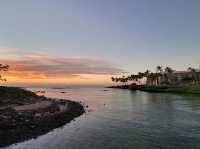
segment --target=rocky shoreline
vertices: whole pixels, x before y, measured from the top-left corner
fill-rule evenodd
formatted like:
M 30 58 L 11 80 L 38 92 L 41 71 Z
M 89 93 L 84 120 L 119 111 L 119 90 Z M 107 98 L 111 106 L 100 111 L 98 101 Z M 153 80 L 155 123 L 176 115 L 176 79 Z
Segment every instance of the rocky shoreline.
M 67 100 L 64 99 L 62 100 L 47 98 L 43 96 L 38 96 L 32 92 L 17 88 L 0 87 L 0 147 L 2 147 L 15 143 L 23 141 L 28 139 L 33 138 L 46 133 L 53 129 L 64 125 L 85 112 L 84 107 L 80 103 Z

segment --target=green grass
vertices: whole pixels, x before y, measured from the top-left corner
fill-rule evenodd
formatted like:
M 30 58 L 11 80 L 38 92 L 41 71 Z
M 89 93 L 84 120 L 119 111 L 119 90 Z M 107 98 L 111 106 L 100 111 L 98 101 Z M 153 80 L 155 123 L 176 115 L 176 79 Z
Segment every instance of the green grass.
M 177 86 L 171 87 L 173 86 L 169 87 L 171 86 L 166 87 L 168 86 L 160 86 L 144 87 L 140 88 L 139 90 L 152 92 L 165 92 L 176 93 L 180 93 L 195 94 L 200 94 L 200 85 L 184 85 L 182 86 Z
M 37 95 L 33 92 L 25 90 L 21 88 L 15 87 L 8 87 L 0 86 L 0 95 L 10 94 L 10 95 L 23 97 L 24 95 L 24 97 L 29 96 L 35 96 Z
M 196 94 L 200 94 L 200 85 L 186 85 L 184 86 L 179 87 L 175 88 L 174 87 L 174 91 L 182 93 L 189 93 Z

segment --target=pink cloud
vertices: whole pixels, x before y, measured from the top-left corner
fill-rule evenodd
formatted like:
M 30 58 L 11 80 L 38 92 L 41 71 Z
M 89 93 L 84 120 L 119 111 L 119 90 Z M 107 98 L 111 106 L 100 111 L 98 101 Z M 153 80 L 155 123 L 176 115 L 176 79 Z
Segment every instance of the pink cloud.
M 82 74 L 106 75 L 115 75 L 123 73 L 125 73 L 125 71 L 110 64 L 110 63 L 100 60 L 85 58 L 67 58 L 51 56 L 43 54 L 31 54 L 20 57 L 20 59 L 13 59 L 1 60 L 0 63 L 6 64 L 10 65 L 10 71 L 7 73 L 11 76 L 17 76 L 25 78 L 47 78 L 66 77 L 76 77 Z

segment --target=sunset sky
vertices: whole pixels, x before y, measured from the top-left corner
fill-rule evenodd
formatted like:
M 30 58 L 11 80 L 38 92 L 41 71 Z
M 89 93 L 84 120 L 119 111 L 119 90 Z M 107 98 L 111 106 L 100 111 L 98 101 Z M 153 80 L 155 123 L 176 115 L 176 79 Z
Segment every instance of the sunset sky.
M 170 66 L 175 69 L 179 70 L 186 69 L 190 66 L 195 67 L 200 67 L 200 0 L 58 0 L 20 0 L 16 1 L 10 0 L 2 0 L 0 3 L 0 63 L 10 65 L 10 70 L 5 75 L 9 83 L 13 84 L 26 83 L 42 83 L 46 84 L 50 83 L 71 84 L 103 84 L 110 83 L 110 76 L 123 74 L 128 72 L 134 73 L 148 69 L 154 71 L 157 65 Z

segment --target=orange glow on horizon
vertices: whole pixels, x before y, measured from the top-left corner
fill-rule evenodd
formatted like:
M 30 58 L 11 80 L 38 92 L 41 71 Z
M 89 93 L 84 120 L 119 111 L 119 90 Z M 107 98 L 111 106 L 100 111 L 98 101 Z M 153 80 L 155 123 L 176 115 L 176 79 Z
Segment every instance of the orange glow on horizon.
M 25 78 L 18 76 L 8 76 L 6 77 L 7 81 L 7 83 L 16 84 L 20 83 L 29 84 L 49 84 L 47 83 L 54 84 L 87 84 L 104 84 L 111 83 L 111 81 L 110 76 L 106 75 L 79 75 L 81 76 L 65 78 L 61 77 L 53 78 Z
M 13 53 L 14 57 L 2 58 L 0 63 L 9 65 L 9 68 L 7 72 L 1 71 L 1 75 L 8 79 L 7 84 L 28 83 L 41 84 L 46 83 L 44 84 L 52 83 L 56 84 L 61 83 L 76 84 L 102 84 L 111 83 L 110 79 L 111 75 L 115 75 L 125 73 L 125 71 L 103 60 L 96 59 L 90 58 L 69 58 L 38 53 L 25 53 L 19 56 L 20 50 L 13 49 Z M 1 49 L 0 47 L 0 51 L 6 51 L 6 49 Z

